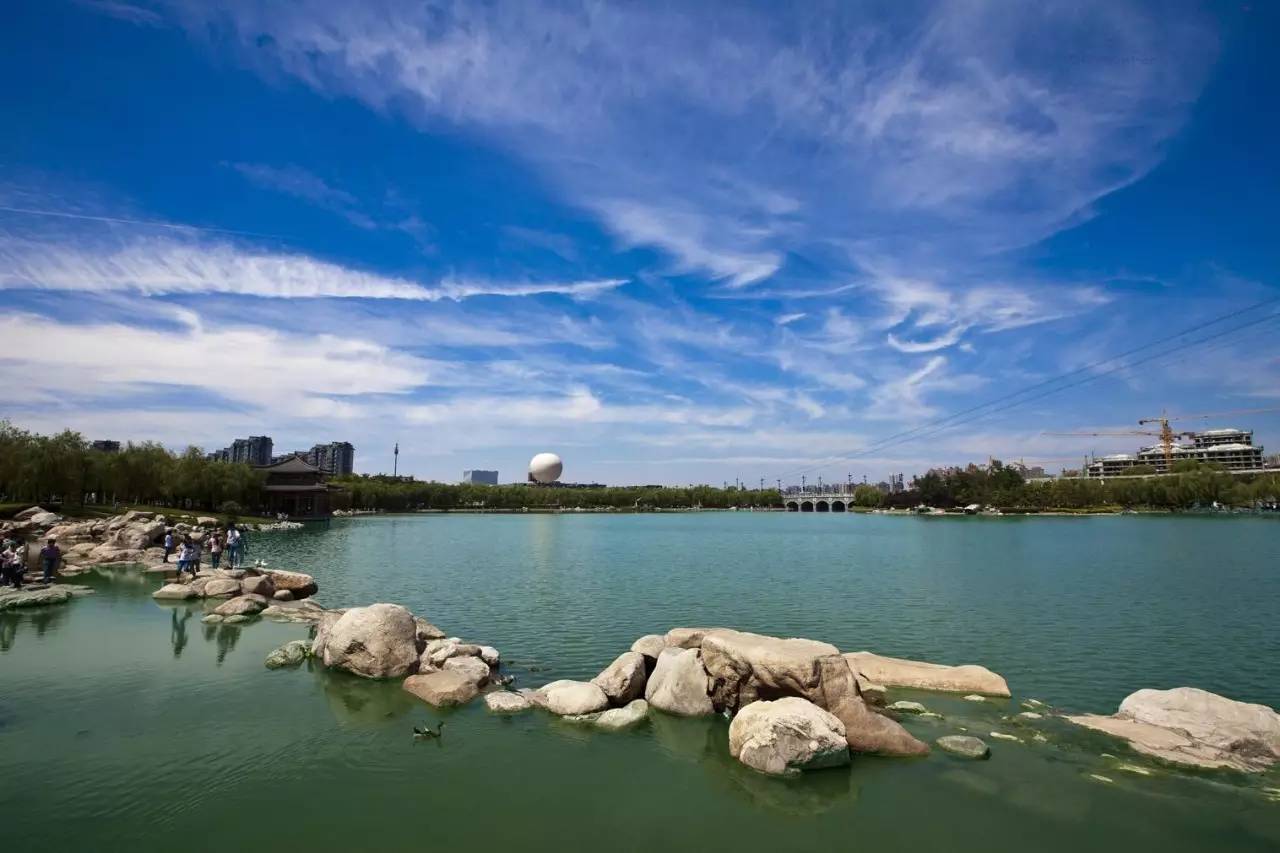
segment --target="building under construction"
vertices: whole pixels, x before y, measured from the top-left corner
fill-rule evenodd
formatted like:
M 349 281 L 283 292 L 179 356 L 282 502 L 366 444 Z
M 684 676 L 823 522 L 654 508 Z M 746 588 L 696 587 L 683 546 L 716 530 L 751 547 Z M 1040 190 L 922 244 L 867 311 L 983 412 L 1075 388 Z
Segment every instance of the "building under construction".
M 1253 444 L 1253 431 L 1226 428 L 1182 433 L 1183 440 L 1170 443 L 1161 443 L 1141 448 L 1136 454 L 1114 454 L 1095 458 L 1086 465 L 1087 477 L 1100 477 L 1123 476 L 1138 466 L 1153 468 L 1157 474 L 1169 473 L 1171 465 L 1181 461 L 1190 461 L 1214 464 L 1231 471 L 1248 471 L 1264 469 L 1263 446 Z

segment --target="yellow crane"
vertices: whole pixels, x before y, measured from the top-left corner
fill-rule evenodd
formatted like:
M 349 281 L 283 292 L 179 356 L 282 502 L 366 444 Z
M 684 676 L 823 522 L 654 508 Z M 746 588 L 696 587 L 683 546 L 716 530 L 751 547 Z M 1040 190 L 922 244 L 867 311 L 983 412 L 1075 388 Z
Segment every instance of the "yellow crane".
M 1176 437 L 1191 435 L 1191 431 L 1174 432 L 1169 423 L 1175 421 L 1213 418 L 1247 414 L 1253 414 L 1280 411 L 1280 407 L 1246 409 L 1221 412 L 1170 416 L 1163 412 L 1161 416 L 1138 419 L 1138 424 L 1142 426 L 1159 423 L 1160 427 L 1159 431 L 1141 430 L 1087 432 L 1045 432 L 1044 435 L 1076 435 L 1101 436 L 1141 435 L 1158 437 L 1165 461 L 1165 472 L 1172 471 L 1173 453 Z

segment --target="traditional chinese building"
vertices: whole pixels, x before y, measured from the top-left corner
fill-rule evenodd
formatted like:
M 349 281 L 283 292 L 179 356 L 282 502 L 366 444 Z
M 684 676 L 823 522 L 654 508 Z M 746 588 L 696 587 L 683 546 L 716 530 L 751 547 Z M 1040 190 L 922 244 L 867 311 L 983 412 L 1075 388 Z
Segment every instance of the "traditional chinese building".
M 264 492 L 267 513 L 271 515 L 284 514 L 292 520 L 327 519 L 331 514 L 334 494 L 342 491 L 339 487 L 328 485 L 325 472 L 298 456 L 291 456 L 268 465 L 257 467 L 265 476 Z

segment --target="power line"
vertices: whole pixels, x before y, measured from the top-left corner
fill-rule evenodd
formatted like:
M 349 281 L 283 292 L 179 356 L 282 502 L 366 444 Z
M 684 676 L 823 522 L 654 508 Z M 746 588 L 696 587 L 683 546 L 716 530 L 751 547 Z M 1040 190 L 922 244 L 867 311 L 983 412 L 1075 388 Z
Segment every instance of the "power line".
M 896 433 L 874 442 L 871 446 L 840 456 L 827 457 L 808 467 L 795 469 L 784 474 L 784 479 L 838 462 L 860 457 L 911 438 L 923 438 L 941 431 L 938 427 L 945 425 L 950 428 L 1101 378 L 1123 369 L 1145 363 L 1173 351 L 1168 350 L 1132 363 L 1120 365 L 1009 405 L 995 408 L 1000 403 L 1013 400 L 1041 388 L 1059 383 L 1107 364 L 1176 340 L 1247 313 L 1253 312 L 1280 301 L 1277 296 L 1216 317 L 1110 357 L 1093 362 L 980 404 Z M 1185 349 L 1276 318 L 1279 315 L 1271 314 L 1175 348 Z M 963 420 L 965 416 L 990 407 L 991 411 Z

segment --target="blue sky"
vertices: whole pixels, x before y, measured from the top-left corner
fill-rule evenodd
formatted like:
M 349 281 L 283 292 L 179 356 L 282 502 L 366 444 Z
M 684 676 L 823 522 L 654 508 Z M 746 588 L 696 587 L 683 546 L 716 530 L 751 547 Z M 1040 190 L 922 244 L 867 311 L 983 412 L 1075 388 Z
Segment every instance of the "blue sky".
M 1043 436 L 1046 431 L 1133 429 L 1143 415 L 1280 407 L 1280 336 L 1273 321 L 924 437 L 877 449 L 877 440 L 1278 295 L 1278 215 L 1276 5 L 1257 3 L 709 3 L 49 2 L 9 3 L 0 43 L 0 301 L 2 416 L 30 429 L 218 448 L 239 435 L 270 433 L 281 450 L 342 438 L 356 444 L 358 470 L 386 471 L 398 440 L 403 471 L 450 481 L 469 467 L 497 468 L 513 481 L 534 452 L 554 449 L 567 459 L 566 479 L 627 483 L 881 477 L 996 455 L 1059 467 L 1086 452 L 1127 449 L 1143 439 Z M 1252 426 L 1271 451 L 1280 449 L 1280 415 L 1262 412 L 1206 424 Z

